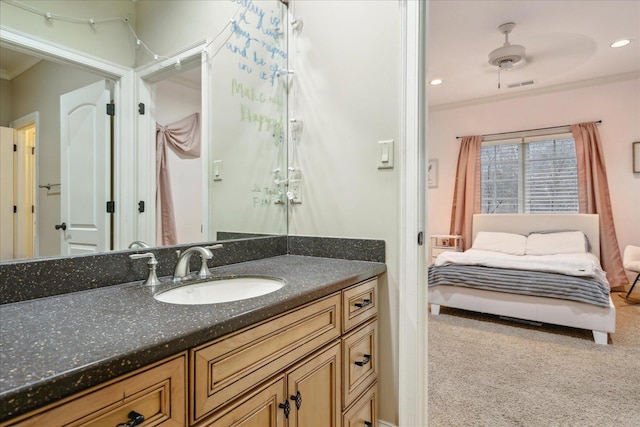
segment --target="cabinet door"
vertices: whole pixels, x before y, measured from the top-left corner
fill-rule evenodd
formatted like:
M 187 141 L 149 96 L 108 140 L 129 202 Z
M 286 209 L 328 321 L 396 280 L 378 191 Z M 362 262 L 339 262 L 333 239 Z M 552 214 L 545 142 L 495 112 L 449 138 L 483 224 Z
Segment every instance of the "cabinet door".
M 284 375 L 280 375 L 255 392 L 250 394 L 234 404 L 219 412 L 212 418 L 198 425 L 198 427 L 285 427 L 285 415 L 280 406 L 286 400 Z
M 288 372 L 287 377 L 287 392 L 290 402 L 291 410 L 288 421 L 288 427 L 339 427 L 341 423 L 340 399 L 341 387 L 341 358 L 340 343 L 338 342 L 332 346 L 312 357 Z

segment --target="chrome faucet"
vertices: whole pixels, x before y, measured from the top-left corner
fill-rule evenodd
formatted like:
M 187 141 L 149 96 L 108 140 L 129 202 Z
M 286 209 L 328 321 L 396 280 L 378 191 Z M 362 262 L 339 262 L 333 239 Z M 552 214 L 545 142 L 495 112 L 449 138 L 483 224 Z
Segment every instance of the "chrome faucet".
M 143 241 L 134 241 L 127 247 L 130 249 L 144 248 L 148 248 L 150 247 L 148 244 Z
M 222 248 L 221 244 L 204 247 L 197 246 L 189 248 L 183 252 L 177 251 L 176 252 L 178 256 L 178 260 L 174 270 L 173 281 L 181 281 L 190 277 L 190 273 L 189 268 L 191 255 L 195 253 L 199 254 L 201 258 L 201 266 L 199 271 L 197 277 L 202 279 L 210 277 L 211 274 L 208 268 L 207 261 L 213 257 L 213 255 L 210 249 L 215 249 Z

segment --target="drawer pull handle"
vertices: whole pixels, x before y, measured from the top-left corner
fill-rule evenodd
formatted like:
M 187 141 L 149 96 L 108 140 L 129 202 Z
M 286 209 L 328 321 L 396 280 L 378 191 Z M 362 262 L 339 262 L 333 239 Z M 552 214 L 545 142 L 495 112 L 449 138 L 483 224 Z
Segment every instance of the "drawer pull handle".
M 363 299 L 363 301 L 361 302 L 355 303 L 354 305 L 359 308 L 362 308 L 371 304 L 372 304 L 372 300 L 368 299 Z
M 294 401 L 298 410 L 301 408 L 302 402 L 302 397 L 300 391 L 297 391 L 296 395 L 291 395 L 290 398 L 293 402 Z
M 364 423 L 366 427 L 372 427 L 373 425 L 373 423 L 369 421 L 365 421 Z
M 285 402 L 279 404 L 279 408 L 283 409 L 284 411 L 285 418 L 288 419 L 291 408 L 291 407 L 288 400 L 285 400 Z
M 357 361 L 354 363 L 358 366 L 363 366 L 370 362 L 371 358 L 371 355 L 365 354 L 364 357 L 365 358 L 361 361 Z
M 134 411 L 130 411 L 128 415 L 128 416 L 130 420 L 128 422 L 119 424 L 115 427 L 133 427 L 138 425 L 144 422 L 145 421 L 145 417 L 141 414 Z

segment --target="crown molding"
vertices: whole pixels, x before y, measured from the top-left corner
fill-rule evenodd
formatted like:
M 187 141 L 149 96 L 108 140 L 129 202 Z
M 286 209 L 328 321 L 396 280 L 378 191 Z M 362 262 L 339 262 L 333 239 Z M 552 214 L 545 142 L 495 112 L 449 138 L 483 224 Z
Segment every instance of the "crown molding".
M 550 86 L 542 88 L 534 88 L 523 91 L 519 91 L 513 93 L 473 99 L 450 103 L 435 105 L 429 107 L 429 112 L 439 111 L 459 108 L 469 106 L 482 104 L 517 98 L 523 98 L 542 94 L 558 92 L 574 89 L 599 85 L 634 79 L 640 79 L 640 70 L 631 72 L 584 80 L 569 83 Z

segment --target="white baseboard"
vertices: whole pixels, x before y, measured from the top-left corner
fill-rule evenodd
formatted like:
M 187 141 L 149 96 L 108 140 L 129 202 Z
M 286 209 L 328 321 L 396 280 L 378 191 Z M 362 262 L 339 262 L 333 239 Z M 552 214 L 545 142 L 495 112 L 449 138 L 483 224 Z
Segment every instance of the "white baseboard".
M 381 420 L 378 420 L 378 426 L 381 427 L 398 427 L 394 425 Z

